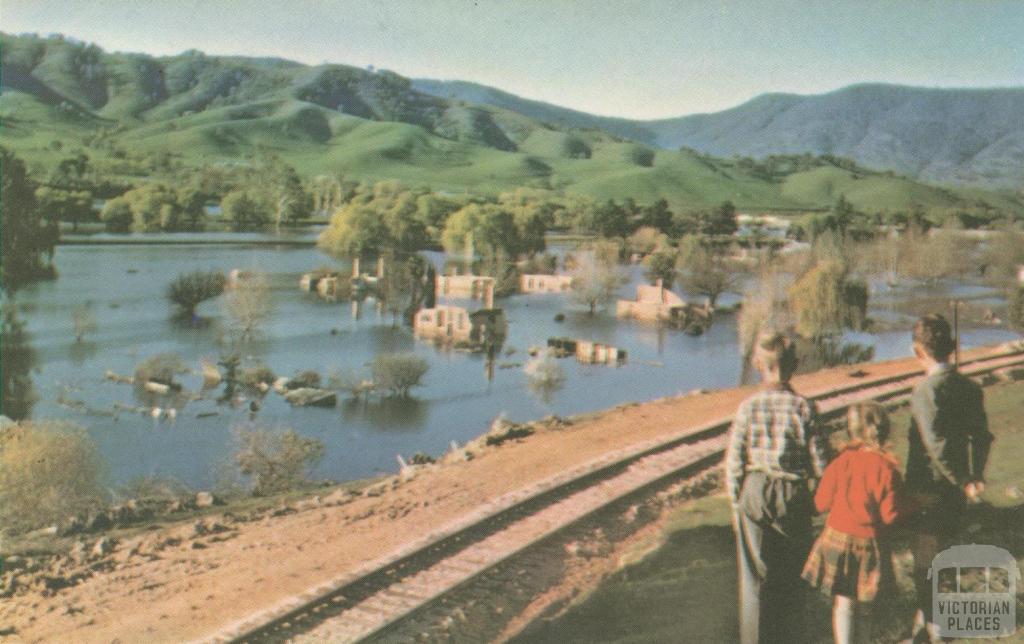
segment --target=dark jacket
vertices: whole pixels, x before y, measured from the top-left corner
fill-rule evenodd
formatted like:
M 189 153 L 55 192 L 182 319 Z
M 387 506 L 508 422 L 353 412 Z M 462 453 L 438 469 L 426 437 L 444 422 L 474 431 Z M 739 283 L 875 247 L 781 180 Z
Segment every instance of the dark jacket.
M 944 367 L 926 377 L 915 386 L 911 398 L 912 419 L 909 434 L 909 444 L 905 482 L 908 491 L 942 495 L 959 494 L 966 483 L 982 479 L 993 437 L 988 428 L 981 387 L 951 367 Z

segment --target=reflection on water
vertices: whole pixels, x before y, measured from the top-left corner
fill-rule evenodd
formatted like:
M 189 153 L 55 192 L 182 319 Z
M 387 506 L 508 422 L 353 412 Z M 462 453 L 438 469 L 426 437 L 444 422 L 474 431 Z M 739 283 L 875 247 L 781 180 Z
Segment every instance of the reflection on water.
M 342 419 L 348 421 L 364 421 L 376 428 L 385 431 L 402 430 L 419 427 L 426 420 L 429 403 L 415 398 L 389 397 L 380 399 L 348 399 L 341 403 Z
M 95 342 L 84 340 L 77 342 L 73 342 L 69 347 L 69 359 L 74 366 L 81 367 L 86 361 L 95 357 L 99 349 L 99 345 Z
M 565 416 L 607 408 L 621 403 L 734 385 L 741 374 L 734 313 L 720 313 L 709 331 L 698 337 L 636 321 L 618 321 L 607 311 L 592 315 L 567 303 L 564 295 L 517 295 L 497 300 L 508 318 L 508 333 L 491 355 L 458 351 L 415 340 L 408 326 L 396 325 L 369 298 L 360 305 L 362 315 L 354 317 L 351 302 L 330 303 L 298 289 L 300 275 L 318 267 L 349 268 L 309 247 L 238 246 L 59 246 L 55 260 L 61 271 L 59 280 L 35 285 L 18 294 L 25 346 L 30 332 L 32 348 L 20 354 L 5 330 L 3 346 L 4 407 L 34 386 L 40 398 L 31 411 L 35 417 L 62 417 L 85 425 L 109 464 L 115 484 L 143 475 L 173 476 L 196 486 L 212 485 L 231 452 L 230 425 L 254 420 L 265 425 L 287 427 L 323 441 L 327 450 L 314 475 L 335 480 L 395 471 L 394 454 L 444 454 L 453 439 L 461 444 L 481 434 L 500 412 L 519 423 L 551 414 Z M 412 352 L 428 361 L 430 368 L 412 400 L 340 401 L 339 409 L 292 407 L 276 392 L 262 396 L 239 386 L 236 406 L 216 403 L 224 384 L 198 397 L 203 387 L 201 359 L 216 363 L 232 348 L 224 344 L 226 322 L 220 298 L 202 303 L 196 311 L 205 324 L 174 324 L 164 294 L 166 285 L 180 273 L 202 270 L 229 271 L 235 267 L 266 272 L 274 307 L 262 327 L 263 337 L 240 348 L 240 369 L 262 363 L 281 377 L 312 369 L 326 379 L 331 372 L 369 375 L 368 365 L 379 353 Z M 605 343 L 626 350 L 630 360 L 620 368 L 558 360 L 564 376 L 560 389 L 534 391 L 523 368 L 531 349 L 542 350 L 553 336 Z M 179 354 L 192 372 L 181 376 L 182 398 L 137 397 L 132 386 L 104 378 L 107 371 L 128 376 L 146 357 L 169 352 Z M 908 329 L 846 337 L 874 349 L 877 360 L 910 355 Z M 72 310 L 92 300 L 98 329 L 87 337 L 91 345 L 73 347 Z M 1001 327 L 973 327 L 964 332 L 965 347 L 1018 337 Z M 67 382 L 78 387 L 73 396 L 88 403 L 84 411 L 57 403 Z M 175 410 L 176 419 L 153 419 L 137 410 L 148 405 Z M 634 266 L 620 293 L 631 298 L 644 269 Z M 453 300 L 444 302 L 476 309 L 479 301 Z M 441 253 L 426 253 L 435 266 L 444 265 Z M 116 417 L 97 414 L 127 409 Z
M 2 378 L 2 404 L 0 404 L 0 413 L 14 420 L 29 418 L 37 396 L 33 386 L 31 375 L 36 356 L 31 344 L 31 338 L 26 329 L 26 324 L 19 314 L 18 306 L 9 299 L 3 303 L 2 322 L 0 329 L 0 378 Z

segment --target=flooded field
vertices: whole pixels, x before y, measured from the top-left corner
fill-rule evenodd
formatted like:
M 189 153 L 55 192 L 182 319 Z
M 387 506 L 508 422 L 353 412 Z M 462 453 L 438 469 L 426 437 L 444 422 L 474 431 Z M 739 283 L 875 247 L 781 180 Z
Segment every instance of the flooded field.
M 522 422 L 553 414 L 564 416 L 691 391 L 737 385 L 741 372 L 734 313 L 719 313 L 709 331 L 698 337 L 640 322 L 615 320 L 614 310 L 592 316 L 560 294 L 518 295 L 497 300 L 507 316 L 509 329 L 501 352 L 489 367 L 484 355 L 450 350 L 414 338 L 412 332 L 366 300 L 357 313 L 351 302 L 328 303 L 298 289 L 299 275 L 320 266 L 342 266 L 312 247 L 250 244 L 269 238 L 256 236 L 228 245 L 60 245 L 54 258 L 61 275 L 56 281 L 35 285 L 18 296 L 34 355 L 31 375 L 38 400 L 31 411 L 34 418 L 62 418 L 84 425 L 99 446 L 115 485 L 141 475 L 173 476 L 194 487 L 215 486 L 235 447 L 232 427 L 247 422 L 292 429 L 323 441 L 327 450 L 314 475 L 339 481 L 395 471 L 397 453 L 407 457 L 419 451 L 435 456 L 482 433 L 498 413 Z M 365 365 L 383 352 L 414 352 L 426 359 L 431 367 L 411 400 L 339 400 L 338 408 L 294 408 L 273 392 L 264 398 L 257 413 L 251 412 L 247 401 L 235 408 L 216 402 L 217 391 L 181 404 L 174 419 L 156 419 L 125 408 L 143 406 L 130 386 L 105 379 L 107 371 L 129 376 L 141 360 L 164 351 L 180 354 L 196 373 L 180 378 L 187 391 L 200 391 L 199 360 L 218 361 L 225 324 L 219 299 L 201 304 L 199 323 L 174 322 L 165 294 L 168 283 L 181 272 L 231 269 L 265 271 L 270 281 L 273 309 L 260 342 L 252 345 L 247 361 L 264 363 L 281 377 L 313 369 L 325 378 L 333 371 L 368 371 Z M 566 375 L 561 388 L 541 394 L 531 389 L 523 367 L 531 347 L 541 347 L 555 335 L 609 343 L 628 352 L 628 360 L 619 366 L 580 364 L 570 358 L 558 361 Z M 917 299 L 929 305 L 956 297 L 976 298 L 999 311 L 999 293 L 972 283 L 887 292 L 880 286 L 872 297 L 871 317 L 901 327 L 911 318 L 900 307 Z M 909 332 L 904 328 L 857 335 L 855 340 L 874 346 L 877 360 L 910 355 Z M 999 324 L 963 330 L 964 347 L 993 343 L 1019 337 Z M 94 309 L 98 330 L 76 343 L 72 329 L 72 310 L 88 301 Z M 630 278 L 620 291 L 628 299 L 643 278 L 641 267 L 627 267 Z M 440 267 L 444 255 L 433 253 L 430 259 Z M 737 296 L 726 296 L 719 304 L 735 303 Z

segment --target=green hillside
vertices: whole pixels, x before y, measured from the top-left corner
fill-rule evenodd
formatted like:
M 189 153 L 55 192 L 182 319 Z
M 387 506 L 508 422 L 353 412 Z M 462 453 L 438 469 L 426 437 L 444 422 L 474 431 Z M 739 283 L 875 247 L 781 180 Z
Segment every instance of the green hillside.
M 1020 199 L 978 190 L 956 192 L 849 165 L 844 169 L 828 163 L 783 176 L 768 175 L 734 160 L 718 159 L 686 151 L 656 149 L 597 129 L 578 129 L 544 123 L 506 108 L 429 95 L 415 90 L 409 80 L 390 72 L 365 70 L 342 65 L 307 66 L 277 59 L 215 57 L 192 51 L 171 57 L 113 53 L 67 38 L 3 35 L 2 94 L 3 144 L 25 159 L 34 173 L 47 172 L 70 153 L 85 152 L 96 165 L 114 173 L 133 160 L 161 155 L 192 168 L 223 163 L 246 163 L 263 153 L 277 154 L 307 178 L 325 175 L 372 181 L 390 179 L 447 192 L 493 194 L 524 186 L 556 193 L 649 203 L 663 197 L 675 208 L 702 207 L 732 200 L 738 207 L 752 209 L 811 209 L 829 207 L 841 193 L 861 210 L 989 206 L 1007 211 L 1024 212 Z M 138 172 L 121 178 L 137 182 Z

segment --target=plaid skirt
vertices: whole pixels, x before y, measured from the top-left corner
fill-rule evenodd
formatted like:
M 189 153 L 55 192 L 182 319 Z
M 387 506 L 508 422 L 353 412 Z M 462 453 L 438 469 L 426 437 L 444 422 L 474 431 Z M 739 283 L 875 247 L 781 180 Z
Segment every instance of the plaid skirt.
M 882 545 L 874 538 L 853 536 L 826 526 L 814 544 L 801 575 L 811 586 L 817 588 L 827 596 L 840 595 L 850 597 L 862 602 L 872 602 L 881 589 L 888 586 L 893 578 L 891 554 L 888 548 Z

